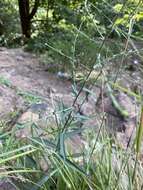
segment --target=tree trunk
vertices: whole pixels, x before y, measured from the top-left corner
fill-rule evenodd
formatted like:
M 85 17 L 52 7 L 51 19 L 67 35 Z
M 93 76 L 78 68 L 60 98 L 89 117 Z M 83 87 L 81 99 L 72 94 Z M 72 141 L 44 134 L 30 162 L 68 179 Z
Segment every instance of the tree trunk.
M 29 0 L 18 0 L 19 6 L 19 11 L 21 23 L 22 32 L 23 34 L 26 38 L 30 38 L 31 34 L 30 35 L 31 25 L 29 17 Z
M 39 0 L 35 0 L 35 3 L 33 8 L 30 14 L 29 1 L 30 0 L 18 0 L 19 7 L 19 11 L 21 23 L 22 33 L 26 38 L 30 38 L 31 34 L 31 21 L 35 14 L 36 14 L 39 4 Z

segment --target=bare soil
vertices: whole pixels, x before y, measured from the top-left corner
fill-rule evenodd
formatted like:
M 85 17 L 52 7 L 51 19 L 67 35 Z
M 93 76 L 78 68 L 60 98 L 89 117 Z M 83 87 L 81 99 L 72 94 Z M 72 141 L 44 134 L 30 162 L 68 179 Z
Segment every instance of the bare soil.
M 41 128 L 48 125 L 42 121 L 48 122 L 46 118 L 52 115 L 57 108 L 58 104 L 62 102 L 65 107 L 71 107 L 74 99 L 71 81 L 64 79 L 59 78 L 57 74 L 50 73 L 43 68 L 40 63 L 38 57 L 29 53 L 25 52 L 20 48 L 18 49 L 14 49 L 0 48 L 0 120 L 12 126 L 7 130 L 9 130 L 18 123 L 22 123 L 32 121 L 36 122 Z M 137 124 L 139 113 L 139 107 L 135 101 L 134 98 L 123 92 L 118 91 L 117 96 L 118 101 L 129 113 L 129 118 L 126 120 L 120 117 L 113 105 L 109 97 L 103 94 L 101 98 L 101 89 L 96 87 L 91 88 L 96 96 L 96 98 L 90 95 L 87 101 L 83 105 L 79 111 L 78 107 L 86 93 L 83 92 L 77 102 L 75 107 L 76 111 L 81 113 L 85 116 L 91 116 L 91 119 L 90 119 L 81 125 L 88 128 L 94 127 L 97 128 L 100 122 L 99 116 L 103 111 L 107 113 L 106 122 L 109 127 L 109 131 L 115 131 L 116 135 L 119 136 L 119 140 L 126 146 Z M 129 69 L 120 74 L 123 76 L 118 81 L 124 88 L 130 91 L 142 91 L 143 87 L 143 82 L 140 70 L 135 69 L 134 72 L 129 70 Z M 30 135 L 30 131 L 27 127 L 26 129 L 19 130 L 16 134 L 16 136 L 21 138 Z M 116 72 L 116 68 L 111 63 L 112 70 L 111 74 Z M 50 124 L 56 125 L 55 121 L 51 118 Z M 39 116 L 39 109 L 42 114 L 42 120 Z M 78 139 L 79 144 L 82 144 L 80 138 L 75 138 Z M 98 101 L 100 96 L 100 100 L 97 105 L 97 99 Z M 133 60 L 131 60 L 129 66 L 130 68 L 130 65 Z

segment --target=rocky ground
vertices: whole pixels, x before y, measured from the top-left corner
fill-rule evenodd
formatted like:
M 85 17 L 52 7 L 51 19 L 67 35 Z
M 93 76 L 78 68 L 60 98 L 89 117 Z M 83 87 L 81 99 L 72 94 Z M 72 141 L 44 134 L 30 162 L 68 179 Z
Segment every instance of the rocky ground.
M 17 123 L 22 123 L 27 122 L 32 120 L 36 122 L 40 125 L 46 125 L 40 122 L 45 118 L 52 116 L 58 105 L 62 103 L 67 107 L 71 107 L 74 99 L 71 82 L 68 80 L 61 78 L 56 74 L 49 73 L 39 64 L 39 60 L 36 56 L 29 53 L 25 52 L 21 49 L 11 49 L 1 48 L 0 51 L 0 117 L 1 123 L 4 122 L 11 124 L 11 127 Z M 105 92 L 101 99 L 101 91 L 102 91 L 100 87 L 93 86 L 92 90 L 93 94 L 89 94 L 88 100 L 86 100 L 80 109 L 81 113 L 86 116 L 92 116 L 102 111 L 106 112 L 108 116 L 108 123 L 112 123 L 112 127 L 117 129 L 120 133 L 129 131 L 136 125 L 139 107 L 134 97 L 125 92 L 120 90 L 116 92 L 116 96 L 118 103 L 128 111 L 129 115 L 128 119 L 121 118 L 117 111 L 112 104 L 112 102 Z M 140 73 L 127 71 L 119 81 L 122 87 L 129 91 L 133 92 L 135 87 L 136 89 L 141 91 L 143 88 L 142 78 L 140 77 Z M 97 123 L 97 116 L 89 120 L 84 125 L 88 126 L 96 127 Z M 79 111 L 78 108 L 82 100 L 85 95 L 84 91 L 80 96 L 75 106 L 77 112 Z M 29 134 L 28 129 L 24 129 L 21 133 L 19 131 L 19 135 L 25 136 Z M 39 112 L 42 115 L 39 118 Z M 130 137 L 130 134 L 126 135 Z
M 55 112 L 58 108 L 60 112 L 63 108 L 71 108 L 73 102 L 75 98 L 73 94 L 72 86 L 70 81 L 59 77 L 56 73 L 54 74 L 50 73 L 41 66 L 37 57 L 20 49 L 12 49 L 0 48 L 0 122 L 1 127 L 0 132 L 13 130 L 11 129 L 16 127 L 15 136 L 17 138 L 25 138 L 31 135 L 31 124 L 34 123 L 38 126 L 38 132 L 35 133 L 35 136 L 42 136 L 47 139 L 49 134 L 45 133 L 45 128 L 50 128 L 57 127 L 57 123 L 55 119 Z M 81 124 L 79 122 L 79 127 L 98 129 L 101 124 L 101 116 L 103 112 L 107 114 L 104 117 L 105 122 L 108 127 L 109 132 L 115 134 L 120 144 L 125 148 L 127 147 L 131 139 L 134 135 L 139 118 L 140 102 L 136 100 L 135 96 L 129 92 L 139 93 L 143 91 L 143 81 L 141 71 L 136 69 L 134 71 L 130 71 L 130 63 L 128 70 L 122 74 L 122 79 L 118 80 L 118 82 L 124 89 L 117 88 L 115 96 L 118 102 L 129 114 L 128 118 L 123 118 L 114 107 L 110 97 L 107 94 L 101 87 L 93 86 L 92 93 L 88 95 L 88 98 L 79 110 L 79 107 L 86 93 L 82 92 L 79 98 L 74 106 L 75 110 L 75 114 L 81 114 L 82 116 L 86 116 L 90 118 Z M 72 151 L 77 152 L 84 146 L 84 144 L 82 136 L 77 134 L 67 142 Z M 26 127 L 18 127 L 25 124 Z

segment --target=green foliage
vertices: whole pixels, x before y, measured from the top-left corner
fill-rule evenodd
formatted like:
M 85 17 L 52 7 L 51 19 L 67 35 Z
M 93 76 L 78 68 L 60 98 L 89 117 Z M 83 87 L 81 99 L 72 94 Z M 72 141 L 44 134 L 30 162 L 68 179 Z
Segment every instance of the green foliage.
M 128 0 L 126 4 L 125 5 L 122 3 L 117 4 L 113 7 L 115 12 L 120 15 L 116 20 L 115 23 L 115 27 L 117 26 L 122 27 L 128 31 L 131 26 L 132 34 L 135 35 L 140 35 L 141 30 L 143 21 L 143 13 L 142 8 L 143 10 L 143 5 L 142 1 L 135 0 L 137 1 Z
M 143 18 L 142 9 L 143 5 L 142 2 L 129 0 L 125 2 L 117 0 L 113 2 L 109 0 L 107 1 L 96 1 L 84 2 L 83 0 L 79 0 L 73 1 L 74 0 L 66 1 L 68 0 L 62 1 L 41 1 L 40 6 L 36 15 L 32 21 L 32 40 L 30 40 L 29 45 L 27 49 L 35 51 L 41 51 L 48 50 L 44 43 L 45 36 L 47 38 L 48 42 L 53 40 L 53 36 L 58 38 L 65 29 L 64 33 L 67 33 L 67 28 L 72 29 L 74 25 L 78 29 L 83 21 L 82 31 L 92 38 L 96 38 L 97 37 L 102 38 L 111 31 L 114 20 L 115 20 L 114 29 L 111 35 L 111 39 L 114 35 L 122 37 L 125 36 L 131 23 L 130 22 L 132 19 L 132 34 L 140 36 L 141 34 L 142 22 Z M 17 1 L 13 0 L 13 1 L 4 0 L 0 5 L 0 19 L 1 17 L 0 24 L 0 41 L 1 45 L 5 45 L 9 46 L 21 44 L 20 26 L 18 8 Z M 64 37 L 69 41 L 68 34 Z M 33 1 L 31 0 L 29 4 L 33 5 Z
M 11 87 L 11 82 L 9 80 L 4 77 L 0 76 L 0 84 L 2 84 L 8 87 Z
M 41 98 L 37 96 L 36 96 L 29 92 L 25 92 L 21 90 L 17 90 L 17 94 L 23 97 L 26 103 L 28 104 L 39 103 L 41 100 Z
M 109 0 L 107 1 L 92 1 L 88 2 L 78 1 L 54 1 L 48 3 L 43 1 L 40 8 L 36 18 L 43 20 L 40 22 L 34 22 L 33 26 L 36 27 L 34 32 L 26 47 L 26 49 L 40 54 L 42 59 L 41 53 L 43 53 L 43 63 L 53 65 L 51 64 L 56 64 L 59 70 L 73 69 L 74 67 L 81 66 L 86 66 L 90 67 L 95 60 L 97 55 L 99 54 L 99 50 L 102 43 L 101 41 L 108 35 L 109 40 L 106 41 L 100 53 L 101 62 L 106 62 L 105 58 L 115 56 L 115 54 L 119 54 L 123 51 L 122 44 L 122 39 L 127 37 L 130 28 L 131 35 L 135 35 L 140 33 L 142 14 L 141 9 L 137 7 L 137 12 L 134 13 L 133 11 L 138 5 L 137 1 L 133 3 L 128 0 L 125 4 L 121 1 L 116 1 L 114 2 Z M 137 18 L 132 22 L 131 18 Z M 117 36 L 119 43 L 116 43 Z M 142 4 L 139 5 L 142 7 Z M 132 14 L 132 17 L 129 15 Z
M 26 50 L 35 52 L 36 53 L 40 54 L 41 62 L 46 66 L 47 64 L 47 71 L 48 69 L 48 64 L 52 70 L 52 65 L 53 63 L 53 68 L 56 72 L 60 70 L 64 71 L 71 72 L 74 67 L 78 68 L 82 67 L 82 68 L 86 67 L 88 68 L 92 66 L 99 52 L 100 47 L 102 43 L 100 39 L 96 38 L 90 37 L 91 34 L 89 29 L 85 34 L 85 32 L 81 32 L 73 28 L 66 29 L 66 30 L 59 28 L 57 32 L 53 33 L 53 35 L 43 34 L 39 35 L 36 37 L 32 38 L 29 42 L 25 47 Z M 101 60 L 100 61 L 104 63 L 104 59 L 108 58 L 106 57 L 111 57 L 116 54 L 119 54 L 120 51 L 122 51 L 122 44 L 117 44 L 116 41 L 112 41 L 108 40 L 104 45 L 101 52 L 100 53 Z M 50 72 L 50 68 L 49 69 Z
M 13 46 L 13 44 L 19 44 L 19 40 L 17 43 L 17 41 L 20 35 L 20 26 L 19 17 L 18 8 L 16 4 L 17 2 L 15 0 L 9 1 L 10 0 L 5 0 L 1 2 L 0 3 L 0 36 L 0 45 L 5 46 Z
M 108 189 L 112 190 L 117 189 L 117 190 L 134 189 L 136 182 L 138 185 L 136 189 L 140 190 L 142 185 L 143 169 L 137 160 L 136 171 L 136 176 L 132 183 L 132 177 L 135 161 L 133 155 L 119 147 L 103 130 L 98 137 L 97 133 L 92 128 L 85 131 L 77 129 L 79 128 L 75 124 L 73 128 L 69 127 L 67 132 L 62 132 L 56 129 L 49 139 L 46 139 L 42 137 L 28 137 L 27 140 L 16 140 L 14 134 L 16 129 L 14 129 L 9 133 L 3 133 L 0 135 L 1 145 L 1 150 L 0 163 L 8 170 L 1 171 L 0 174 L 3 177 L 9 177 L 14 176 L 14 178 L 9 178 L 10 181 L 17 186 L 17 189 L 23 189 L 40 190 L 44 189 L 53 190 L 66 190 L 71 189 L 75 190 L 77 189 L 81 190 L 94 189 L 104 190 Z M 79 154 L 70 154 L 66 148 L 66 140 L 73 137 L 79 133 L 82 135 L 86 141 L 84 148 Z M 42 164 L 48 164 L 48 170 L 44 172 L 41 168 L 40 161 L 43 160 Z M 33 131 L 40 129 L 38 125 L 32 124 Z M 61 117 L 65 117 L 66 111 L 61 113 Z M 61 141 L 56 141 L 58 136 Z M 44 133 L 47 129 L 42 129 Z

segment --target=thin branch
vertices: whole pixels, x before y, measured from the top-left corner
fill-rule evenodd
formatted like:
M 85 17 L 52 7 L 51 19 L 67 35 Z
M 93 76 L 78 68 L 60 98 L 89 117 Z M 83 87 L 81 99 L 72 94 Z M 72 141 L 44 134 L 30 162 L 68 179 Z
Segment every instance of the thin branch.
M 29 19 L 31 20 L 33 18 L 37 11 L 40 3 L 40 0 L 35 0 L 35 3 L 33 8 L 30 14 L 29 15 Z

